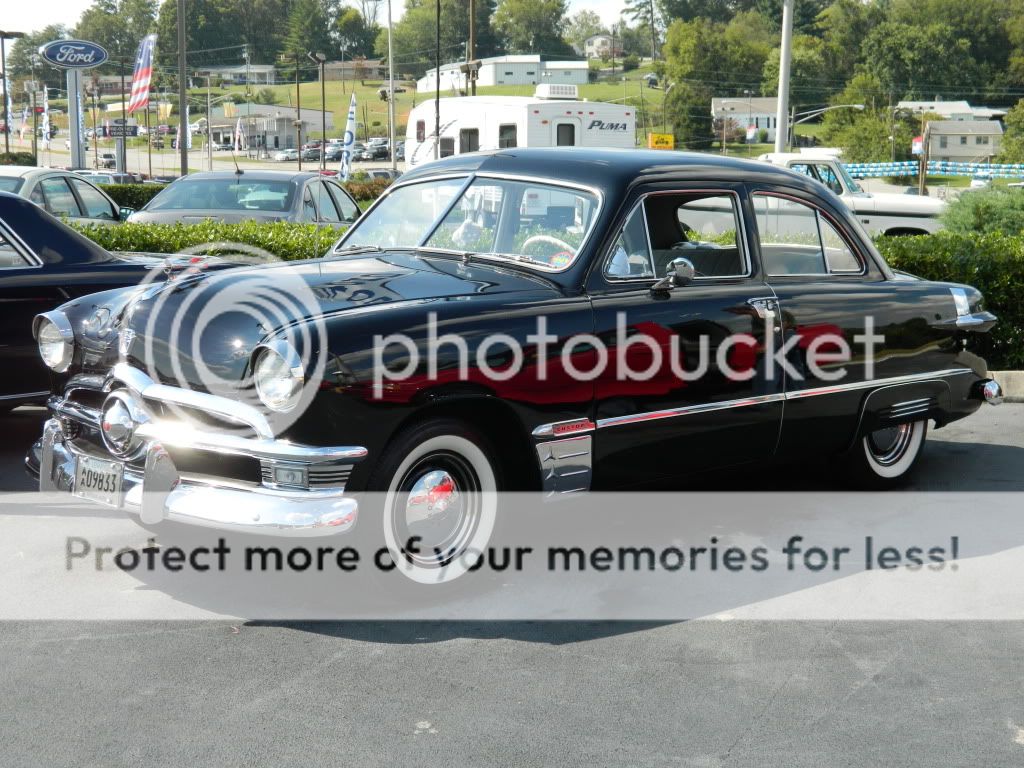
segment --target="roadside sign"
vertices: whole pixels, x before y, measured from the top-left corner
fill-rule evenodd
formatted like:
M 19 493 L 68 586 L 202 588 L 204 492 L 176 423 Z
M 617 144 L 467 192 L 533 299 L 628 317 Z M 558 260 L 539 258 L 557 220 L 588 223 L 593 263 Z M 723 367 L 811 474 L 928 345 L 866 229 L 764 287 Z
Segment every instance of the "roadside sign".
M 39 53 L 47 63 L 60 68 L 69 69 L 82 69 L 93 68 L 101 65 L 108 60 L 110 54 L 101 46 L 92 42 L 80 40 L 56 40 L 39 47 Z
M 134 137 L 138 136 L 138 126 L 134 125 L 112 124 L 106 128 L 106 136 L 114 138 Z
M 674 134 L 662 134 L 648 133 L 648 148 L 653 149 L 671 150 L 675 148 Z
M 917 136 L 912 139 L 912 151 L 911 149 L 913 155 L 921 155 L 924 150 L 924 140 L 922 136 Z

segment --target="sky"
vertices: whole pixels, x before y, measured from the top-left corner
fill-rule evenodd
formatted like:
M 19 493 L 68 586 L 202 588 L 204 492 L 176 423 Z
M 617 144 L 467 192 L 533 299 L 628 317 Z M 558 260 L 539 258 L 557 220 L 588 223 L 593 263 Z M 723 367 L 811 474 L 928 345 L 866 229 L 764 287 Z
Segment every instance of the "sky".
M 75 24 L 84 10 L 91 4 L 91 0 L 46 0 L 38 5 L 28 0 L 3 0 L 0 12 L 0 29 L 29 32 L 40 29 L 50 24 L 61 23 L 71 26 Z M 599 14 L 606 23 L 617 21 L 625 0 L 569 0 L 570 14 L 585 9 L 593 10 Z M 393 0 L 393 9 L 397 18 L 404 6 L 403 0 Z

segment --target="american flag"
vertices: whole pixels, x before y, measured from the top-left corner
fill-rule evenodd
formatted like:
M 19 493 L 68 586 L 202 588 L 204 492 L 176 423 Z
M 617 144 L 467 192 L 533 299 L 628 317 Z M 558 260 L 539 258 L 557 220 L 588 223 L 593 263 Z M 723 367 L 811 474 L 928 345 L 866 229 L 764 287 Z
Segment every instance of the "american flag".
M 137 110 L 148 106 L 149 100 L 149 92 L 152 75 L 153 53 L 157 36 L 152 34 L 144 37 L 139 46 L 135 62 L 132 80 L 130 100 L 126 111 L 130 114 Z

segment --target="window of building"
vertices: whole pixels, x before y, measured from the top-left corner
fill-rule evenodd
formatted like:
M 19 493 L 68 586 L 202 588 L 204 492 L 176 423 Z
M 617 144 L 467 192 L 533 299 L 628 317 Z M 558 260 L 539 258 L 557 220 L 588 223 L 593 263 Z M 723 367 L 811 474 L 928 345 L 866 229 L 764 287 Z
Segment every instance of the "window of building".
M 505 124 L 499 126 L 498 141 L 499 148 L 512 148 L 517 147 L 517 126 L 514 124 Z
M 939 143 L 940 148 L 943 149 L 947 148 L 948 142 L 947 136 L 943 135 L 944 136 L 940 136 Z
M 479 150 L 479 129 L 464 129 L 460 130 L 459 141 L 459 153 L 475 152 Z
M 513 76 L 514 73 L 511 71 L 505 71 L 504 74 L 506 76 Z
M 556 146 L 575 146 L 575 126 L 570 123 L 563 123 L 556 126 Z
M 960 136 L 960 144 L 963 145 L 967 145 L 968 143 L 967 136 Z
M 439 156 L 442 158 L 451 156 L 455 154 L 454 143 L 454 138 L 450 137 L 441 137 L 439 144 Z

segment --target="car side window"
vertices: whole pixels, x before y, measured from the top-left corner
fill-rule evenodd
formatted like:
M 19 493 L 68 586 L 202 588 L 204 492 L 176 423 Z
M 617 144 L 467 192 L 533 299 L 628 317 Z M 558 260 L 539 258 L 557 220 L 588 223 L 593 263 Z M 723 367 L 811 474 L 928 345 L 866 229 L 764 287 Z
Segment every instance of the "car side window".
M 30 200 L 34 203 L 42 207 L 46 208 L 46 202 L 40 185 L 36 185 L 33 189 L 30 195 Z
M 628 218 L 614 244 L 610 258 L 606 265 L 605 274 L 612 279 L 653 278 L 655 274 L 644 218 L 644 207 L 642 203 L 636 206 Z
M 670 262 L 679 257 L 688 259 L 693 265 L 697 278 L 732 278 L 749 275 L 749 267 L 739 235 L 741 230 L 738 198 L 730 193 L 697 192 L 650 195 L 644 204 L 656 278 L 665 277 Z
M 303 221 L 312 222 L 317 222 L 317 213 L 311 191 L 311 186 L 309 184 L 304 188 L 303 197 L 302 216 L 301 217 Z
M 348 222 L 355 221 L 359 216 L 360 212 L 357 204 L 352 201 L 352 200 L 340 185 L 330 183 L 325 184 L 330 190 L 333 196 L 335 203 L 343 221 Z
M 325 222 L 330 223 L 340 223 L 342 219 L 339 215 L 332 197 L 327 189 L 327 185 L 322 182 L 318 182 L 313 186 L 317 205 L 320 211 L 320 219 Z
M 807 276 L 826 275 L 832 273 L 858 273 L 862 271 L 862 264 L 847 242 L 831 222 L 815 207 L 781 196 L 757 193 L 753 198 L 761 254 L 766 273 L 773 276 L 798 275 Z
M 824 184 L 836 195 L 843 195 L 843 190 L 842 186 L 834 171 L 830 166 L 822 164 L 816 164 L 815 169 L 820 180 Z
M 76 179 L 69 179 L 85 209 L 85 216 L 89 218 L 113 220 L 117 219 L 114 207 L 98 190 L 84 180 Z
M 39 184 L 44 196 L 46 210 L 54 216 L 80 217 L 81 213 L 76 200 L 66 180 L 61 177 L 49 177 L 41 180 Z
M 22 268 L 30 265 L 22 256 L 4 236 L 0 232 L 0 269 Z

